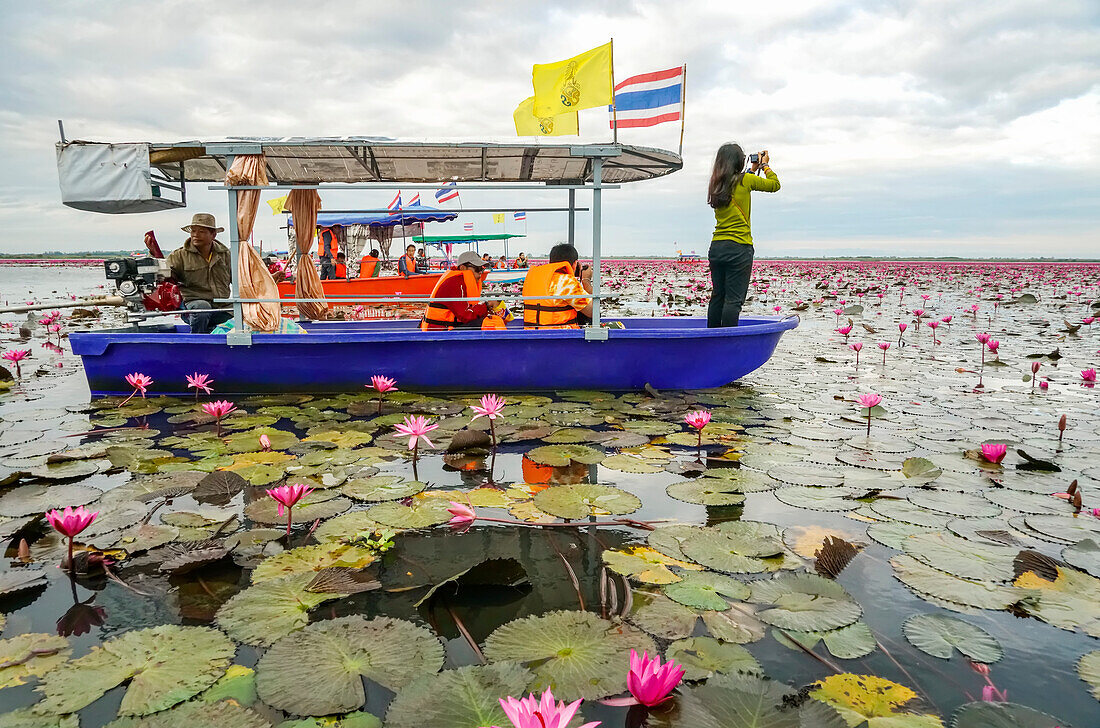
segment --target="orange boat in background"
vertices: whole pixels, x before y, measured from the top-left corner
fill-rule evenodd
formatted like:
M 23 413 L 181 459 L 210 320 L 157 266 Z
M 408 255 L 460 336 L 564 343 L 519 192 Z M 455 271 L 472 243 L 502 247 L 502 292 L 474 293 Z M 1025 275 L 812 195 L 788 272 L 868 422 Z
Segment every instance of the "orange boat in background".
M 440 272 L 408 276 L 384 276 L 369 278 L 326 280 L 321 282 L 330 309 L 347 307 L 364 306 L 367 310 L 367 318 L 387 318 L 402 317 L 402 312 L 413 311 L 419 315 L 423 308 L 424 303 L 372 303 L 368 301 L 350 301 L 339 296 L 365 296 L 427 298 L 444 272 Z M 282 282 L 277 285 L 284 306 L 294 306 L 295 284 L 291 282 Z

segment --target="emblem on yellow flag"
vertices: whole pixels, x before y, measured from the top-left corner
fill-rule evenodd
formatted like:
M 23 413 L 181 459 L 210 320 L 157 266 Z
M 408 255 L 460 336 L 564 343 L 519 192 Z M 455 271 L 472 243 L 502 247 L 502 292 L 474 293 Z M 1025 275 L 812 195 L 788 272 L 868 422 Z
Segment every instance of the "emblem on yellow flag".
M 494 223 L 499 224 L 503 223 L 505 217 L 503 213 L 494 213 L 492 217 Z
M 285 204 L 287 200 L 287 196 L 286 195 L 267 201 L 267 204 L 271 207 L 273 215 L 277 215 L 286 211 Z
M 576 111 L 570 112 L 554 117 L 536 117 L 533 111 L 534 97 L 529 97 L 519 104 L 513 114 L 517 136 L 546 136 L 579 135 L 579 127 Z
M 553 117 L 571 111 L 613 104 L 612 42 L 563 61 L 547 64 L 535 64 L 531 72 L 534 91 L 534 114 L 538 117 Z

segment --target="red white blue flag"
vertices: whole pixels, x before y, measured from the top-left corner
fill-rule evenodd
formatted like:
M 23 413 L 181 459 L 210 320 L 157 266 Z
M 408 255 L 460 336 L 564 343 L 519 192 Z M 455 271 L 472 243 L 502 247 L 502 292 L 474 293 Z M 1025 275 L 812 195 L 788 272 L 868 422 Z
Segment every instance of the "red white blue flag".
M 464 224 L 464 231 L 467 232 L 473 232 L 474 228 L 474 223 L 470 222 Z
M 387 209 L 392 211 L 399 210 L 402 206 L 401 193 L 402 192 L 398 191 L 395 197 L 387 207 Z
M 514 221 L 526 221 L 526 211 L 518 211 L 514 213 Z
M 459 192 L 456 183 L 453 181 L 445 184 L 443 187 L 436 191 L 435 195 L 437 202 L 442 203 L 459 197 Z
M 416 206 L 421 206 L 419 191 L 408 201 L 407 206 L 413 207 Z
M 681 120 L 684 84 L 684 66 L 633 76 L 615 85 L 615 114 L 609 122 L 612 129 L 616 127 L 616 115 L 618 128 L 647 127 L 662 123 Z

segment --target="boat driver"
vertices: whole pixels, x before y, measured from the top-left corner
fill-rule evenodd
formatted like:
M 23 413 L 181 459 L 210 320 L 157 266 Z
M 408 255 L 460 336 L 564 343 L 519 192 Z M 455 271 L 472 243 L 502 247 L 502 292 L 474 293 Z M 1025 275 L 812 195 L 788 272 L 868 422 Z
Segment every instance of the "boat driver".
M 185 309 L 198 312 L 183 315 L 184 320 L 190 325 L 192 333 L 209 334 L 213 328 L 231 318 L 231 313 L 209 311 L 215 307 L 214 300 L 229 298 L 231 275 L 229 249 L 215 238 L 216 234 L 224 231 L 223 227 L 217 227 L 215 217 L 207 213 L 195 213 L 190 225 L 182 227 L 190 236 L 183 246 L 170 254 L 167 260 L 172 276 L 179 285 Z

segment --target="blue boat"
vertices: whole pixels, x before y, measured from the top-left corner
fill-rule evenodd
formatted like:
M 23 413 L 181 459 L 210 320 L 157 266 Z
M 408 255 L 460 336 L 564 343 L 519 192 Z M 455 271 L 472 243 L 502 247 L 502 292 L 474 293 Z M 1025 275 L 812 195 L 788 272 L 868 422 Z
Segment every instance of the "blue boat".
M 92 396 L 130 394 L 124 375 L 138 371 L 153 377 L 152 393 L 187 395 L 185 377 L 197 370 L 213 376 L 219 395 L 233 396 L 277 392 L 328 393 L 362 391 L 372 375 L 392 376 L 408 391 L 542 391 L 566 389 L 637 390 L 649 385 L 660 390 L 722 387 L 766 363 L 784 332 L 798 325 L 797 318 L 742 318 L 740 327 L 711 329 L 699 318 L 612 318 L 623 326 L 607 327 L 600 305 L 602 192 L 625 183 L 657 178 L 680 169 L 683 160 L 670 151 L 621 144 L 579 145 L 402 142 L 371 137 L 347 137 L 338 139 L 252 138 L 166 144 L 114 144 L 63 141 L 57 148 L 63 203 L 80 209 L 114 213 L 172 209 L 184 206 L 186 181 L 221 182 L 235 155 L 263 155 L 271 184 L 262 187 L 213 185 L 209 188 L 228 192 L 233 277 L 230 298 L 215 303 L 233 307 L 235 330 L 227 334 L 192 335 L 185 324 L 137 325 L 131 328 L 72 333 L 69 338 L 74 354 L 81 355 Z M 302 322 L 306 334 L 248 332 L 243 325 L 242 304 L 264 302 L 240 297 L 238 277 L 237 191 L 253 189 L 436 189 L 444 180 L 461 182 L 459 189 L 566 191 L 568 206 L 493 210 L 568 213 L 568 242 L 575 239 L 576 190 L 591 192 L 594 321 L 586 328 L 569 330 L 527 330 L 516 320 L 504 331 L 420 331 L 417 320 Z M 372 304 L 398 300 L 393 298 L 362 297 L 353 302 Z

